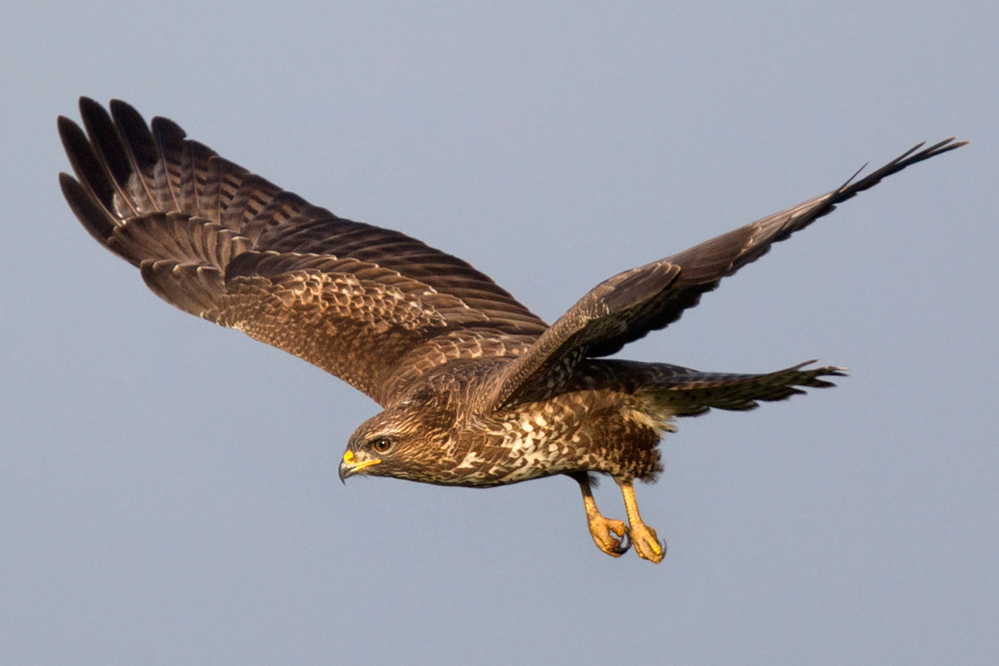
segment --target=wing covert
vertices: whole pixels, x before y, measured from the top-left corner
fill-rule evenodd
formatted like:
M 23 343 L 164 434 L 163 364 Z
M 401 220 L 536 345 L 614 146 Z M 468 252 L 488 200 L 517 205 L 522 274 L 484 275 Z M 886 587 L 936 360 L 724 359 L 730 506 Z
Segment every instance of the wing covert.
M 442 252 L 404 234 L 339 217 L 221 157 L 202 144 L 189 140 L 178 124 L 157 116 L 149 126 L 131 106 L 114 99 L 109 112 L 93 100 L 81 98 L 80 109 L 85 131 L 65 117 L 59 117 L 58 129 L 76 177 L 60 174 L 60 185 L 71 208 L 91 235 L 111 251 L 137 266 L 151 290 L 180 309 L 248 334 L 294 354 L 342 378 L 382 403 L 392 398 L 385 388 L 402 358 L 419 361 L 421 355 L 452 361 L 455 348 L 460 358 L 470 339 L 477 354 L 515 354 L 548 326 L 488 277 L 460 259 Z M 450 355 L 440 353 L 433 340 L 439 336 Z M 517 344 L 501 344 L 506 335 L 518 339 Z M 465 342 L 455 347 L 456 336 Z
M 965 145 L 951 138 L 924 149 L 921 143 L 862 179 L 855 180 L 859 172 L 837 189 L 714 238 L 677 254 L 621 274 L 597 286 L 550 327 L 529 350 L 508 365 L 494 380 L 489 392 L 477 408 L 489 411 L 521 400 L 534 399 L 560 391 L 581 359 L 603 357 L 617 352 L 626 344 L 679 319 L 685 310 L 696 305 L 703 293 L 714 290 L 722 279 L 766 254 L 773 243 L 781 241 L 833 211 L 837 205 L 911 165 Z

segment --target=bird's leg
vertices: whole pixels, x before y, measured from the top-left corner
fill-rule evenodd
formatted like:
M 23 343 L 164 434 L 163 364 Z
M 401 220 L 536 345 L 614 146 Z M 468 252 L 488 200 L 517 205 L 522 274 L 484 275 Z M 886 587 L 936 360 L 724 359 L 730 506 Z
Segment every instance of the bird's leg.
M 592 494 L 590 480 L 587 473 L 571 475 L 579 484 L 582 494 L 590 533 L 597 547 L 603 552 L 614 557 L 618 557 L 627 552 L 630 546 L 627 526 L 623 521 L 606 518 L 599 511 Z
M 659 540 L 655 531 L 643 523 L 639 513 L 632 483 L 618 481 L 622 493 L 629 522 L 629 532 L 637 553 L 642 558 L 657 563 L 661 562 L 666 551 L 665 543 Z

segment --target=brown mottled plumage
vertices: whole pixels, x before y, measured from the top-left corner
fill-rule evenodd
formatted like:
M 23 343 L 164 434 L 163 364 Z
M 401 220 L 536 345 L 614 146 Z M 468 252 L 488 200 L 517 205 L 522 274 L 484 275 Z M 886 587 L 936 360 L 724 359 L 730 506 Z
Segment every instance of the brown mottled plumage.
M 632 480 L 654 480 L 661 469 L 657 444 L 674 417 L 698 415 L 711 409 L 748 410 L 762 401 L 783 400 L 807 387 L 831 386 L 823 377 L 842 375 L 837 367 L 804 368 L 807 363 L 761 376 L 707 373 L 665 364 L 599 359 L 672 322 L 720 281 L 847 199 L 907 166 L 964 145 L 949 139 L 922 150 L 920 145 L 860 180 L 656 262 L 621 273 L 596 286 L 550 327 L 487 277 L 465 262 L 397 232 L 342 219 L 216 155 L 167 119 L 155 117 L 149 126 L 130 105 L 112 100 L 109 113 L 92 99 L 80 98 L 84 130 L 60 116 L 59 131 L 77 179 L 61 173 L 62 190 L 73 211 L 96 240 L 138 267 L 149 288 L 176 307 L 293 353 L 350 383 L 385 407 L 352 435 L 340 466 L 341 479 L 360 472 L 439 484 L 486 487 L 557 474 L 569 475 L 580 484 L 592 538 L 603 551 L 617 557 L 633 542 L 640 557 L 661 562 L 665 547 L 639 517 Z M 609 474 L 622 488 L 629 524 L 601 516 L 590 493 L 590 473 Z

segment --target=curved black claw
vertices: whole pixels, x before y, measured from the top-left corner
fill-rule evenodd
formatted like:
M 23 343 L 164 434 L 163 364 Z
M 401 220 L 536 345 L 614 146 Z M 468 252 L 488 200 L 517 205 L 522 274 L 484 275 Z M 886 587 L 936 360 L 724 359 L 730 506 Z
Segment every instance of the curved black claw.
M 619 542 L 618 548 L 617 550 L 618 554 L 624 554 L 631 548 L 632 544 L 630 530 L 626 528 L 624 533 Z
M 643 523 L 639 523 L 636 525 L 632 525 L 629 531 L 636 532 L 633 536 L 635 543 L 636 551 L 640 557 L 655 563 L 661 562 L 666 552 L 666 544 L 664 540 L 660 540 L 654 530 Z
M 589 517 L 591 535 L 594 542 L 601 551 L 613 557 L 619 557 L 630 549 L 632 545 L 632 539 L 627 525 L 622 521 L 607 518 L 599 514 Z

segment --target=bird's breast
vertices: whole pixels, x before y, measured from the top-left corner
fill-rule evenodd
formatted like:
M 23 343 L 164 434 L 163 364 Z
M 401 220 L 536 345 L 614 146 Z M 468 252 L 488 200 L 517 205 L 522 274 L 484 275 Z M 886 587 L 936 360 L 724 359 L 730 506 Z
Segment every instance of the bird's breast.
M 619 452 L 627 449 L 626 442 L 650 428 L 632 421 L 630 406 L 615 396 L 588 393 L 580 395 L 570 395 L 547 401 L 527 404 L 466 423 L 456 438 L 452 471 L 455 484 L 473 486 L 503 485 L 556 474 L 583 471 L 601 471 L 614 474 L 620 470 Z M 646 432 L 640 439 L 649 439 Z M 655 434 L 651 445 L 659 438 Z

